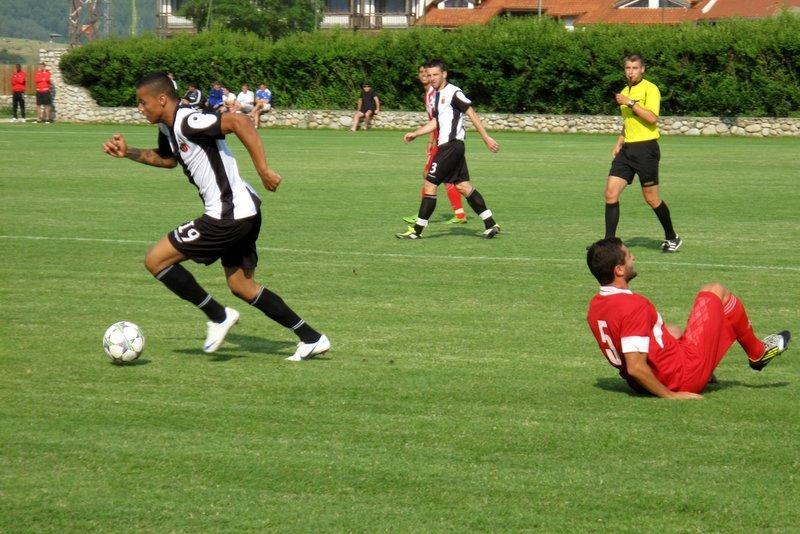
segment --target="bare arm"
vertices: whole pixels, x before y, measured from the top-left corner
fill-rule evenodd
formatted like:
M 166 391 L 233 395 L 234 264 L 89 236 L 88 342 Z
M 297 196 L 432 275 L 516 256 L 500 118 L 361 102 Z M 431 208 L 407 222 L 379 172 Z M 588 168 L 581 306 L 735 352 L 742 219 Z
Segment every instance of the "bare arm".
M 415 131 L 408 133 L 404 135 L 404 142 L 408 143 L 418 137 L 424 135 L 431 133 L 436 130 L 437 124 L 436 119 L 431 119 L 427 124 L 421 127 Z
M 378 114 L 380 111 L 380 101 L 377 95 L 376 95 L 372 98 L 374 98 L 375 108 L 375 114 Z
M 614 147 L 611 152 L 612 158 L 615 158 L 621 149 L 621 148 L 624 143 L 625 136 L 624 135 L 624 127 L 623 130 L 619 137 L 618 137 Z
M 647 364 L 647 355 L 639 352 L 629 352 L 624 354 L 628 374 L 633 378 L 644 388 L 651 393 L 661 398 L 678 399 L 703 399 L 702 395 L 691 392 L 674 392 L 666 388 L 655 376 L 650 368 Z
M 658 116 L 650 110 L 643 107 L 634 101 L 634 105 L 629 107 L 633 113 L 649 124 L 657 124 Z M 620 93 L 616 93 L 615 98 L 618 105 L 629 105 L 631 100 L 629 97 Z
M 113 157 L 120 158 L 127 158 L 140 163 L 152 166 L 166 168 L 173 168 L 177 165 L 177 161 L 171 157 L 162 157 L 155 149 L 140 149 L 128 146 L 123 136 L 119 134 L 114 134 L 114 136 L 103 144 L 103 151 Z
M 221 129 L 223 134 L 234 133 L 240 140 L 248 151 L 255 168 L 260 177 L 265 188 L 270 191 L 276 191 L 282 179 L 278 173 L 268 167 L 261 138 L 250 119 L 246 115 L 230 113 L 221 115 Z
M 480 135 L 489 150 L 494 153 L 499 150 L 499 144 L 494 139 L 489 136 L 473 108 L 469 107 L 466 112 L 472 123 Z

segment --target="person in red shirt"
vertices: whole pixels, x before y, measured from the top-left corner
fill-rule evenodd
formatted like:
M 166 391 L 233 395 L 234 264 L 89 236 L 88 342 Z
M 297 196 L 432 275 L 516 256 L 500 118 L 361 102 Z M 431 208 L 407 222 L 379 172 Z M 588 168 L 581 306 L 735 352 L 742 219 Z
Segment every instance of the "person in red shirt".
M 20 64 L 16 64 L 16 69 L 11 78 L 12 90 L 13 122 L 18 122 L 18 107 L 21 113 L 21 122 L 25 122 L 26 118 L 25 103 L 25 98 L 27 74 L 22 69 Z
M 633 389 L 666 398 L 700 398 L 714 370 L 735 340 L 745 349 L 751 369 L 760 371 L 776 357 L 787 349 L 791 336 L 790 331 L 783 331 L 760 340 L 755 335 L 742 303 L 724 285 L 713 283 L 703 286 L 697 296 L 683 333 L 674 325 L 665 324 L 661 315 L 649 300 L 632 292 L 627 285 L 637 274 L 633 264 L 635 258 L 619 238 L 611 237 L 596 242 L 587 251 L 587 265 L 601 286 L 600 291 L 590 302 L 587 320 L 602 353 Z
M 51 72 L 46 67 L 45 63 L 41 63 L 39 69 L 34 76 L 34 81 L 36 86 L 37 122 L 41 124 L 43 117 L 47 123 L 51 122 L 52 99 L 51 94 Z

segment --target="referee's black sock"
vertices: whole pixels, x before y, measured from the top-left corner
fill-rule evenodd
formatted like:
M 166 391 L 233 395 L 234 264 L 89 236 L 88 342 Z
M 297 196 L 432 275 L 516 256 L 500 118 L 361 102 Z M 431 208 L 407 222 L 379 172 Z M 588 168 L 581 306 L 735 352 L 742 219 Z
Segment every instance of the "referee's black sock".
M 176 263 L 159 272 L 155 277 L 174 293 L 181 298 L 192 303 L 199 308 L 207 315 L 210 320 L 218 323 L 224 321 L 226 317 L 225 308 L 212 298 L 197 282 L 190 272 L 184 268 L 181 264 Z
M 662 202 L 654 211 L 658 218 L 665 232 L 665 239 L 670 240 L 675 239 L 677 236 L 673 228 L 670 212 L 665 202 Z
M 605 203 L 605 238 L 615 237 L 616 231 L 620 216 L 620 210 L 619 201 L 614 203 Z
M 250 304 L 260 310 L 271 319 L 281 325 L 294 331 L 301 341 L 307 343 L 312 343 L 316 341 L 321 337 L 320 333 L 307 324 L 290 308 L 285 303 L 281 297 L 262 286 L 262 287 L 255 299 L 250 302 Z
M 414 226 L 414 230 L 417 235 L 420 235 L 426 226 L 435 209 L 437 201 L 437 196 L 435 195 L 425 195 L 423 196 L 418 214 L 418 221 Z M 419 223 L 423 221 L 423 225 Z
M 472 192 L 466 197 L 467 201 L 476 214 L 478 214 L 484 222 L 485 228 L 489 229 L 496 225 L 492 212 L 487 207 L 485 201 L 482 196 L 477 190 L 473 188 Z

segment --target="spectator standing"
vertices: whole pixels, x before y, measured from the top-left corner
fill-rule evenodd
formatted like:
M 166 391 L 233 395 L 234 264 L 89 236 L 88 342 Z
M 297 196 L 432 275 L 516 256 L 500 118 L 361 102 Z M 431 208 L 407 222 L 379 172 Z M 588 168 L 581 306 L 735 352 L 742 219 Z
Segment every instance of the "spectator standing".
M 255 97 L 255 105 L 251 114 L 251 118 L 253 119 L 256 130 L 259 126 L 260 120 L 260 116 L 262 112 L 271 110 L 272 105 L 271 104 L 273 96 L 271 91 L 267 88 L 266 84 L 262 83 L 256 92 Z
M 36 87 L 37 123 L 45 122 L 50 124 L 51 120 L 52 101 L 51 90 L 51 72 L 46 68 L 46 64 L 42 62 L 39 69 L 34 76 L 34 80 Z
M 373 116 L 379 114 L 380 110 L 380 101 L 378 97 L 373 91 L 370 83 L 363 83 L 362 90 L 357 103 L 357 111 L 354 115 L 351 131 L 355 132 L 361 119 L 364 119 L 363 129 L 368 130 Z
M 21 114 L 20 122 L 26 122 L 25 98 L 27 75 L 25 71 L 23 71 L 20 64 L 16 64 L 15 69 L 16 69 L 11 78 L 13 97 L 12 96 L 13 108 L 13 118 L 12 122 L 18 122 L 18 107 Z

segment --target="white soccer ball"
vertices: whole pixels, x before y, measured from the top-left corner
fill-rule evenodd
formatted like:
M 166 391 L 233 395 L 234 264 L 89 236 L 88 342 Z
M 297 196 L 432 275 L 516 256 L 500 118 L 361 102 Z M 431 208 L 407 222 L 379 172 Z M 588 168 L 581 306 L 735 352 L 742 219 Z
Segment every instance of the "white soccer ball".
M 145 339 L 141 330 L 136 324 L 126 321 L 121 321 L 111 325 L 104 334 L 103 339 L 103 347 L 106 353 L 114 363 L 125 363 L 132 362 L 141 356 L 145 343 Z

